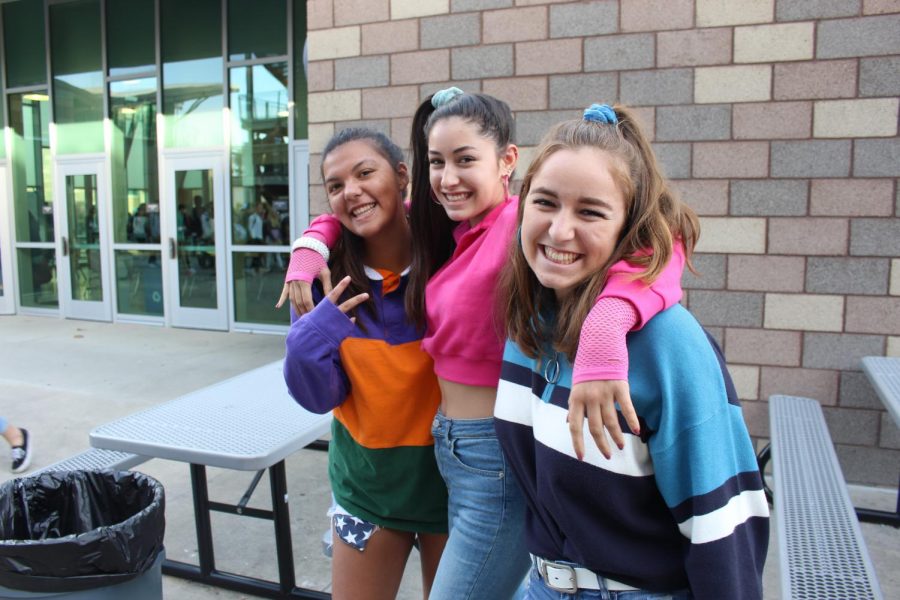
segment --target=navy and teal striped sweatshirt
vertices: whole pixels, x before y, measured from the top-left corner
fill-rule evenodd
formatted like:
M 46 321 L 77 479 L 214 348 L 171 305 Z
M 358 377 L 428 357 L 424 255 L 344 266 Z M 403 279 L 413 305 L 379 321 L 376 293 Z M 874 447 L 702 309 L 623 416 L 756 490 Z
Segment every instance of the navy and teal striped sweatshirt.
M 625 448 L 606 460 L 596 448 L 584 424 L 586 456 L 582 462 L 575 457 L 566 417 L 573 368 L 563 355 L 559 356 L 561 375 L 556 384 L 546 382 L 541 370 L 551 357 L 545 356 L 542 364 L 524 355 L 512 341 L 506 343 L 495 411 L 495 425 L 504 451 L 527 497 L 526 536 L 529 551 L 543 559 L 572 561 L 605 576 L 645 590 L 668 591 L 689 588 L 696 598 L 741 600 L 762 598 L 762 574 L 768 542 L 768 508 L 750 439 L 734 389 L 718 347 L 684 308 L 677 304 L 651 319 L 644 328 L 628 335 L 630 395 L 641 422 L 641 436 L 626 434 Z M 620 415 L 623 431 L 629 431 Z

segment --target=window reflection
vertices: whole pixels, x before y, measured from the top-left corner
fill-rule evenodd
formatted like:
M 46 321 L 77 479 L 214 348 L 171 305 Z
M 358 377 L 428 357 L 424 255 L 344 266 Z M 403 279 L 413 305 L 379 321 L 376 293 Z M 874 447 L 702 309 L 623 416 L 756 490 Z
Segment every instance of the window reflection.
M 288 134 L 287 62 L 269 64 L 234 68 L 230 72 L 230 100 L 232 124 L 231 145 L 232 207 L 233 243 L 238 244 L 261 245 L 284 245 L 289 243 Z
M 238 60 L 286 55 L 287 51 L 287 27 L 284 21 L 286 6 L 285 0 L 269 0 L 262 2 L 258 0 L 228 0 L 228 39 L 230 60 Z
M 71 278 L 71 296 L 73 300 L 88 301 L 102 301 L 103 297 L 100 254 L 97 180 L 95 175 L 77 175 L 65 177 L 69 243 L 69 255 Z
M 18 256 L 18 281 L 21 305 L 25 307 L 46 308 L 56 308 L 58 304 L 56 258 L 54 249 L 28 248 L 19 248 L 17 252 Z
M 115 253 L 116 271 L 117 305 L 118 313 L 154 316 L 163 316 L 163 292 L 160 253 L 148 251 L 117 251 Z
M 109 74 L 114 76 L 151 71 L 155 68 L 155 49 L 154 34 L 155 14 L 153 0 L 106 0 L 107 26 L 107 50 Z
M 18 242 L 54 242 L 54 235 L 51 163 L 49 140 L 49 98 L 43 91 L 9 95 L 10 125 L 13 135 L 13 179 L 16 235 Z
M 110 113 L 113 126 L 112 149 L 113 199 L 115 238 L 117 242 L 146 243 L 160 243 L 159 201 L 157 167 L 156 116 L 156 78 L 151 77 L 110 83 Z
M 195 147 L 216 146 L 223 144 L 222 111 L 224 104 L 221 17 L 221 5 L 219 0 L 194 0 L 187 2 L 180 0 L 161 0 L 161 43 L 162 57 L 163 109 L 166 147 Z
M 51 57 L 53 80 L 54 121 L 57 127 L 57 154 L 64 154 L 103 151 L 102 121 L 103 117 L 103 79 L 101 67 L 100 12 L 99 0 L 79 0 L 62 4 L 50 5 Z

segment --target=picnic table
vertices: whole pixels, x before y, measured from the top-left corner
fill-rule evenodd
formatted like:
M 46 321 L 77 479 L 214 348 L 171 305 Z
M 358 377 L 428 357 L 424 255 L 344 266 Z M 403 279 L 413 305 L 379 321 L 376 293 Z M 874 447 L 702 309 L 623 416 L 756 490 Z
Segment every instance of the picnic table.
M 319 415 L 306 411 L 290 398 L 284 383 L 282 371 L 283 360 L 279 360 L 200 390 L 98 427 L 90 433 L 90 444 L 96 448 L 189 463 L 198 543 L 199 566 L 167 559 L 163 566 L 163 573 L 237 591 L 272 598 L 327 599 L 330 594 L 296 587 L 291 536 L 284 458 L 305 447 L 324 449 L 328 444 L 315 441 L 328 432 L 332 418 L 330 414 Z M 212 510 L 245 516 L 268 519 L 274 522 L 279 581 L 275 582 L 217 570 L 214 559 L 210 515 Z M 207 487 L 206 466 L 257 472 L 249 488 L 237 505 L 210 501 Z M 273 510 L 247 507 L 250 496 L 266 470 L 269 474 Z
M 873 387 L 896 425 L 900 427 L 900 358 L 870 356 L 862 358 L 862 367 Z M 894 512 L 869 509 L 856 509 L 860 519 L 865 521 L 891 525 L 895 527 L 900 527 L 900 481 L 898 481 L 898 493 L 896 509 Z

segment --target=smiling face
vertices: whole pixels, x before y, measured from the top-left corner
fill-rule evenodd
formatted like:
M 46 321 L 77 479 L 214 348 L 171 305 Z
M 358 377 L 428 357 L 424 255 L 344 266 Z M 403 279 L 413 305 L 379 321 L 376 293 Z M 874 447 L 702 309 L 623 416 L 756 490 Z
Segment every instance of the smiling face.
M 334 214 L 349 231 L 364 238 L 369 238 L 399 224 L 405 226 L 405 212 L 402 201 L 402 193 L 408 182 L 407 167 L 401 162 L 396 170 L 371 142 L 364 140 L 353 140 L 339 146 L 328 153 L 321 166 L 327 197 Z
M 576 286 L 601 269 L 612 255 L 625 222 L 627 207 L 625 197 L 614 175 L 622 170 L 619 161 L 607 153 L 592 147 L 580 147 L 576 149 L 561 149 L 549 156 L 532 178 L 530 188 L 524 202 L 521 230 L 521 241 L 524 257 L 542 286 L 555 290 L 557 298 L 563 298 Z
M 429 133 L 428 144 L 430 181 L 433 192 L 452 220 L 457 222 L 468 221 L 474 226 L 492 209 L 501 203 L 505 197 L 503 175 L 509 175 L 514 169 L 518 154 L 516 146 L 510 145 L 499 153 L 493 141 L 481 134 L 476 124 L 467 121 L 459 117 L 449 117 L 436 122 Z

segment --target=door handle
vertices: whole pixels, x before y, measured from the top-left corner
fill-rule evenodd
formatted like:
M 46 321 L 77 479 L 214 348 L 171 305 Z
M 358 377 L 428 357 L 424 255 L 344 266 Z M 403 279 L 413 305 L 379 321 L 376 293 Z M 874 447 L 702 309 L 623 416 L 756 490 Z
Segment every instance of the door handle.
M 170 237 L 169 240 L 169 246 L 170 258 L 175 260 L 177 256 L 176 245 L 175 239 Z
M 66 236 L 62 236 L 61 238 L 62 246 L 62 256 L 68 256 L 69 252 L 69 250 L 68 241 Z

